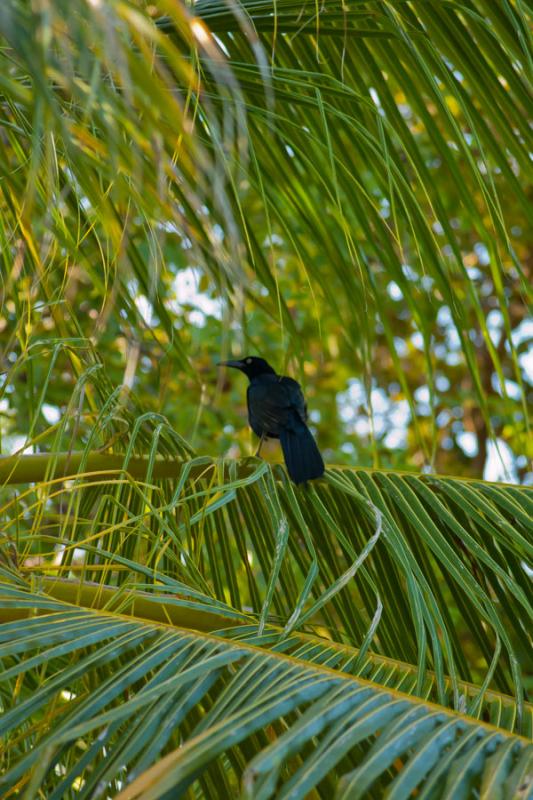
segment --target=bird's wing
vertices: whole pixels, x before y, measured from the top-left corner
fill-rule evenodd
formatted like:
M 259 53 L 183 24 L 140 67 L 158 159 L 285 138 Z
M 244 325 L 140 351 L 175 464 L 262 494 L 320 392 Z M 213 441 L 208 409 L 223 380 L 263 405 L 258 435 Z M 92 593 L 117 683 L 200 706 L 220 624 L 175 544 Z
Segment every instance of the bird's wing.
M 277 381 L 262 381 L 251 384 L 248 388 L 248 403 L 249 419 L 251 427 L 258 435 L 267 434 L 278 436 L 280 428 L 288 424 L 290 413 L 290 398 L 286 389 Z
M 248 404 L 250 425 L 254 431 L 260 435 L 264 432 L 278 437 L 281 428 L 290 428 L 305 421 L 305 402 L 299 384 L 295 381 L 289 378 L 274 376 L 270 379 L 255 382 L 248 387 Z
M 298 382 L 289 377 L 283 377 L 280 382 L 286 387 L 290 400 L 290 406 L 297 414 L 301 421 L 305 423 L 307 419 L 307 407 L 302 390 Z

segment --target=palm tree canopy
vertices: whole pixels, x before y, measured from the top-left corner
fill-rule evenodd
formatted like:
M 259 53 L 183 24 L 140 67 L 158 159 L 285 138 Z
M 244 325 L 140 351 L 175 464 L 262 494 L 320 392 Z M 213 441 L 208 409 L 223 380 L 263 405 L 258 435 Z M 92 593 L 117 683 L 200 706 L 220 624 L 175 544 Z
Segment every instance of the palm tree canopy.
M 305 385 L 329 462 L 421 468 L 477 476 L 500 455 L 508 466 L 499 475 L 524 477 L 528 471 L 531 340 L 526 318 L 531 282 L 529 175 L 529 12 L 527 4 L 403 2 L 298 2 L 197 3 L 193 5 L 129 3 L 56 0 L 44 8 L 10 0 L 1 9 L 3 114 L 0 195 L 5 286 L 2 342 L 23 358 L 37 342 L 93 339 L 115 385 L 137 372 L 136 387 L 146 405 L 165 414 L 183 432 L 195 416 L 194 441 L 204 453 L 220 430 L 219 406 L 232 427 L 222 434 L 221 445 L 247 451 L 240 414 L 219 398 L 213 360 L 231 347 L 260 350 L 282 372 L 289 370 Z M 16 431 L 26 430 L 23 376 L 14 376 Z M 80 373 L 68 356 L 58 363 L 65 390 Z M 62 387 L 51 385 L 45 402 L 63 409 Z M 45 381 L 46 370 L 36 368 L 36 385 Z
M 530 2 L 357 0 L 146 3 L 142 0 L 5 0 L 0 6 L 0 338 L 2 383 L 0 387 L 0 701 L 4 736 L 1 795 L 51 798 L 282 797 L 506 798 L 528 797 L 532 791 L 531 618 L 531 441 L 529 420 L 532 380 L 527 304 L 531 297 L 530 110 Z M 295 488 L 280 465 L 248 457 L 243 384 L 216 377 L 214 360 L 254 350 L 303 383 L 328 467 L 322 480 Z M 500 483 L 482 481 L 501 460 Z

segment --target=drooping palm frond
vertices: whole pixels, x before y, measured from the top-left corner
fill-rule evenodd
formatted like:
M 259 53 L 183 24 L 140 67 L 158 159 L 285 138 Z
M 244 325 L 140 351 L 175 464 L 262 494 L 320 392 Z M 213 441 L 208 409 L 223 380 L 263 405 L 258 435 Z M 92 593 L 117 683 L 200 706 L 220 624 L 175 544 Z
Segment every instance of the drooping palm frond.
M 68 291 L 72 260 L 79 264 L 94 283 L 100 305 L 97 332 L 101 337 L 117 298 L 139 324 L 131 287 L 151 298 L 171 343 L 173 356 L 184 371 L 191 372 L 177 328 L 159 290 L 163 263 L 162 241 L 185 237 L 211 272 L 217 274 L 222 265 L 238 281 L 240 249 L 237 235 L 230 235 L 222 248 L 216 230 L 234 227 L 226 190 L 228 168 L 218 153 L 203 146 L 195 131 L 199 87 L 196 39 L 187 7 L 173 4 L 168 8 L 179 41 L 173 45 L 136 3 L 118 3 L 56 2 L 46 10 L 10 0 L 0 8 L 2 127 L 0 226 L 4 275 L 3 299 L 11 296 L 22 277 L 38 275 L 39 301 L 51 312 L 59 338 L 79 335 L 74 316 L 69 326 L 57 305 L 69 305 Z M 232 124 L 219 129 L 207 99 L 201 111 L 210 115 L 210 135 L 217 145 L 239 153 L 236 137 L 243 139 L 244 117 L 235 99 L 241 93 L 227 65 L 220 59 L 216 71 Z M 16 301 L 22 314 L 33 316 L 36 297 L 21 296 Z M 20 256 L 13 264 L 13 246 Z
M 439 701 L 445 697 L 445 675 L 451 676 L 455 706 L 459 705 L 458 679 L 494 685 L 501 691 L 514 694 L 520 709 L 523 698 L 521 667 L 526 656 L 531 607 L 528 580 L 523 564 L 531 558 L 531 489 L 443 477 L 329 468 L 323 481 L 296 490 L 281 470 L 254 459 L 239 465 L 191 457 L 186 445 L 157 414 L 135 416 L 121 392 L 110 392 L 101 369 L 90 368 L 79 382 L 101 407 L 91 425 L 80 424 L 79 409 L 54 432 L 54 454 L 11 457 L 0 462 L 3 480 L 38 481 L 14 497 L 7 495 L 1 507 L 4 541 L 12 544 L 15 562 L 64 577 L 76 574 L 84 580 L 127 587 L 143 584 L 171 586 L 180 594 L 183 584 L 238 611 L 253 614 L 261 625 L 279 620 L 287 633 L 294 629 L 324 630 L 330 638 L 417 665 L 419 686 L 423 685 L 427 668 L 435 672 Z M 91 453 L 91 448 L 104 439 L 114 440 L 122 454 Z M 72 436 L 89 435 L 84 453 L 72 452 Z M 468 631 L 468 654 L 461 640 Z M 70 452 L 59 454 L 62 443 Z M 34 472 L 25 472 L 26 461 Z
M 40 447 L 52 446 L 52 452 L 0 459 L 4 597 L 0 633 L 6 636 L 2 698 L 10 729 L 7 782 L 13 789 L 31 767 L 31 787 L 59 797 L 67 779 L 88 795 L 107 781 L 116 793 L 124 784 L 130 744 L 121 725 L 138 725 L 128 776 L 134 777 L 186 738 L 207 772 L 201 789 L 206 797 L 223 796 L 242 779 L 255 793 L 254 759 L 268 758 L 276 737 L 283 747 L 299 713 L 320 716 L 322 706 L 308 705 L 306 693 L 272 719 L 252 714 L 242 729 L 243 756 L 226 744 L 203 751 L 203 743 L 218 733 L 210 709 L 225 731 L 237 726 L 231 714 L 222 713 L 227 692 L 246 693 L 248 671 L 233 673 L 248 652 L 261 685 L 281 657 L 280 686 L 286 687 L 285 664 L 297 664 L 304 682 L 325 668 L 334 681 L 371 679 L 381 698 L 400 690 L 412 697 L 425 732 L 429 699 L 445 716 L 450 709 L 470 716 L 472 750 L 459 771 L 449 771 L 450 786 L 469 787 L 471 780 L 515 780 L 525 765 L 512 745 L 485 761 L 500 736 L 531 733 L 532 709 L 525 701 L 525 675 L 529 644 L 530 594 L 524 565 L 531 553 L 531 489 L 458 479 L 359 469 L 329 468 L 321 481 L 295 489 L 282 468 L 254 459 L 236 462 L 197 457 L 161 416 L 141 413 L 128 393 L 112 390 L 97 359 L 82 371 L 69 408 L 59 424 L 39 434 Z M 374 755 L 389 739 L 381 739 L 353 755 L 357 734 L 349 722 L 338 773 L 328 744 L 345 734 L 333 726 L 323 752 L 320 734 L 304 737 L 293 772 L 296 777 L 317 759 L 317 785 L 329 797 L 332 783 L 370 761 L 364 781 L 401 782 L 399 764 L 374 774 Z M 203 686 L 184 700 L 181 670 L 173 673 L 180 700 L 166 725 L 167 697 L 155 713 L 138 698 L 138 680 L 156 695 L 155 669 L 167 663 L 167 644 L 174 655 L 191 652 L 190 672 Z M 434 755 L 445 774 L 459 739 L 438 736 Z M 198 672 L 213 641 L 213 657 L 233 664 L 223 676 L 209 659 L 203 684 Z M 91 723 L 83 710 L 107 696 L 100 685 L 110 686 L 110 705 L 101 707 Z M 381 716 L 373 718 L 377 727 L 368 728 L 361 743 L 387 727 Z M 178 786 L 198 776 L 177 771 L 171 779 Z M 177 634 L 156 634 L 165 623 L 183 630 Z M 485 720 L 497 724 L 484 745 Z M 184 628 L 209 632 L 210 637 L 182 633 Z M 264 785 L 277 786 L 275 768 Z M 267 723 L 274 727 L 271 735 L 258 733 Z M 130 700 L 139 719 L 128 718 Z M 164 750 L 147 746 L 154 736 Z M 42 668 L 47 662 L 54 666 L 49 678 Z M 258 739 L 250 750 L 247 733 Z M 332 697 L 319 694 L 328 708 Z M 15 496 L 12 483 L 23 481 Z
M 520 705 L 522 694 L 520 670 L 527 648 L 527 620 L 531 614 L 527 577 L 521 562 L 530 558 L 530 490 L 430 476 L 426 477 L 360 470 L 328 470 L 325 481 L 297 492 L 280 473 L 277 482 L 266 463 L 256 462 L 233 473 L 234 465 L 212 464 L 206 459 L 171 464 L 157 460 L 134 462 L 135 478 L 128 476 L 128 458 L 117 473 L 117 456 L 113 456 L 105 473 L 105 455 L 96 455 L 100 471 L 78 476 L 65 493 L 61 479 L 53 476 L 54 457 L 49 458 L 50 482 L 39 484 L 38 494 L 31 488 L 3 505 L 5 540 L 16 542 L 17 560 L 23 564 L 37 552 L 36 570 L 44 566 L 59 576 L 79 575 L 85 580 L 122 585 L 168 583 L 171 574 L 190 587 L 265 621 L 280 619 L 288 632 L 296 627 L 326 631 L 333 639 L 373 648 L 376 652 L 418 665 L 418 681 L 423 682 L 426 669 L 435 670 L 441 699 L 444 695 L 444 674 L 468 680 L 485 672 L 487 685 L 494 679 L 501 692 L 514 692 Z M 20 530 L 20 507 L 35 521 L 26 531 Z M 466 657 L 460 639 L 469 630 L 471 651 Z M 173 468 L 177 479 L 157 479 L 160 465 L 167 477 Z M 63 510 L 60 518 L 46 509 L 53 503 Z
M 106 614 L 69 605 L 3 582 L 0 592 L 1 608 L 28 612 L 29 606 L 40 615 L 2 625 L 0 652 L 5 663 L 1 686 L 16 688 L 17 703 L 3 715 L 1 726 L 8 743 L 6 769 L 1 783 L 6 794 L 23 785 L 28 793 L 44 790 L 48 798 L 87 797 L 124 786 L 119 798 L 182 796 L 195 782 L 205 796 L 234 797 L 241 782 L 244 797 L 305 797 L 313 788 L 322 797 L 363 797 L 371 786 L 406 798 L 419 786 L 423 796 L 466 797 L 472 786 L 481 787 L 481 796 L 487 798 L 497 789 L 505 798 L 524 788 L 533 755 L 533 747 L 521 738 L 418 699 L 326 667 L 242 643 L 110 613 Z M 19 727 L 32 718 L 32 727 L 23 731 Z
M 504 690 L 521 678 L 515 670 L 526 629 L 522 620 L 530 614 L 526 577 L 520 562 L 529 553 L 527 508 L 529 491 L 452 480 L 346 470 L 329 472 L 326 482 L 308 492 L 296 493 L 288 483 L 274 484 L 264 463 L 231 479 L 204 460 L 173 466 L 183 474 L 177 485 L 150 479 L 135 482 L 112 471 L 79 478 L 69 491 L 70 498 L 60 525 L 70 525 L 68 537 L 59 537 L 52 517 L 47 526 L 21 532 L 18 513 L 4 528 L 6 539 L 17 542 L 17 560 L 24 563 L 39 544 L 38 571 L 44 564 L 57 575 L 79 574 L 88 580 L 139 581 L 157 584 L 163 575 L 178 575 L 198 591 L 214 593 L 218 600 L 266 618 L 270 614 L 289 621 L 287 631 L 299 624 L 325 627 L 335 639 L 363 642 L 368 634 L 380 652 L 418 664 L 422 676 L 428 661 L 441 677 L 444 664 L 448 673 L 468 679 L 471 673 L 457 637 L 456 625 L 449 615 L 447 597 L 453 597 L 464 626 L 471 631 L 478 651 Z M 37 502 L 32 489 L 2 507 L 6 515 L 24 505 L 42 527 L 45 505 L 64 496 L 61 483 L 41 484 Z M 503 646 L 504 661 L 492 660 Z M 352 616 L 353 602 L 359 605 L 358 615 Z M 240 554 L 236 561 L 235 541 Z
M 515 698 L 498 691 L 483 688 L 461 680 L 454 686 L 449 678 L 445 678 L 445 693 L 443 699 L 435 674 L 428 670 L 422 685 L 418 679 L 416 666 L 378 654 L 368 649 L 360 649 L 316 635 L 294 631 L 287 635 L 283 629 L 269 624 L 261 633 L 253 622 L 253 614 L 239 612 L 186 586 L 159 576 L 160 591 L 154 593 L 133 588 L 121 589 L 87 581 L 82 583 L 74 578 L 60 578 L 42 575 L 38 581 L 39 591 L 56 601 L 79 605 L 86 609 L 99 610 L 211 633 L 285 654 L 370 680 L 381 685 L 435 702 L 441 701 L 446 708 L 454 708 L 454 688 L 459 690 L 459 709 L 471 716 L 506 730 L 518 732 L 530 737 L 533 733 L 533 705 L 525 702 L 520 710 Z M 3 622 L 21 618 L 27 613 L 21 608 L 5 607 L 1 614 Z M 2 576 L 18 583 L 17 574 L 4 569 Z
M 526 394 L 512 331 L 524 314 L 530 282 L 509 231 L 531 228 L 531 211 L 523 181 L 529 167 L 530 132 L 527 126 L 530 7 L 524 4 L 403 2 L 359 2 L 349 7 L 339 2 L 198 2 L 193 9 L 167 2 L 157 7 L 169 16 L 153 21 L 142 3 L 91 4 L 56 0 L 46 13 L 11 0 L 1 9 L 3 106 L 5 111 L 1 224 L 8 287 L 21 275 L 39 274 L 40 301 L 50 306 L 61 335 L 73 334 L 76 320 L 60 320 L 54 303 L 71 303 L 64 293 L 69 261 L 81 264 L 103 303 L 95 332 L 100 338 L 113 308 L 121 308 L 137 325 L 146 326 L 131 297 L 132 284 L 149 301 L 163 333 L 159 338 L 185 372 L 193 373 L 172 306 L 167 262 L 199 268 L 212 276 L 219 293 L 240 315 L 243 295 L 252 306 L 279 319 L 296 353 L 302 320 L 295 319 L 285 303 L 284 282 L 299 277 L 314 293 L 316 322 L 326 314 L 340 325 L 356 368 L 369 375 L 379 325 L 416 421 L 412 390 L 405 378 L 393 324 L 399 300 L 390 294 L 391 281 L 402 295 L 402 315 L 421 338 L 427 383 L 435 401 L 433 340 L 438 309 L 447 308 L 489 436 L 494 430 L 486 395 L 492 384 L 480 369 L 480 352 L 498 378 L 506 416 L 521 408 L 520 447 L 524 451 L 529 428 Z M 481 265 L 503 319 L 501 347 L 491 337 L 479 279 Z M 465 259 L 476 247 L 489 255 L 471 274 Z M 414 424 L 428 464 L 433 458 L 428 437 Z M 21 319 L 36 302 L 18 298 Z M 288 268 L 280 270 L 276 260 L 276 241 Z M 464 208 L 466 228 L 454 217 L 457 207 Z M 519 388 L 509 397 L 506 381 L 511 376 Z

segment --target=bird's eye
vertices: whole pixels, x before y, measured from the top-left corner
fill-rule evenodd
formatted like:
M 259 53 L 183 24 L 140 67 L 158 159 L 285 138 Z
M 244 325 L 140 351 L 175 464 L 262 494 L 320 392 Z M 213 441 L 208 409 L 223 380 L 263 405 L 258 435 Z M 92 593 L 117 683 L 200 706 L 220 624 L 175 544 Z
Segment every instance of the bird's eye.
M 252 358 L 247 358 L 246 361 L 247 364 L 251 364 L 252 362 Z

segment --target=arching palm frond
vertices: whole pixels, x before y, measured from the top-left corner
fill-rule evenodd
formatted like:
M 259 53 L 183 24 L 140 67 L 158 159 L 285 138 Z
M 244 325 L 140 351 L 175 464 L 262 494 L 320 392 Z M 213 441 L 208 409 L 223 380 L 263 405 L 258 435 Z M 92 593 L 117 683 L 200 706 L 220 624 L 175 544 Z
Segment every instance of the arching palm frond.
M 77 792 L 80 797 L 93 797 L 108 788 L 121 789 L 118 798 L 181 796 L 194 784 L 209 797 L 233 797 L 242 783 L 244 797 L 305 797 L 312 790 L 325 797 L 364 797 L 369 787 L 388 789 L 397 797 L 407 797 L 419 786 L 423 796 L 466 797 L 472 784 L 481 785 L 481 796 L 489 798 L 496 787 L 508 797 L 523 789 L 533 752 L 526 740 L 394 690 L 305 660 L 214 636 L 74 606 L 4 583 L 0 589 L 1 607 L 33 615 L 2 626 L 3 686 L 18 685 L 17 704 L 4 714 L 2 728 L 8 742 L 9 763 L 2 779 L 4 793 L 25 785 L 27 792 L 44 791 L 55 800 Z M 33 726 L 24 733 L 19 726 L 33 717 Z

